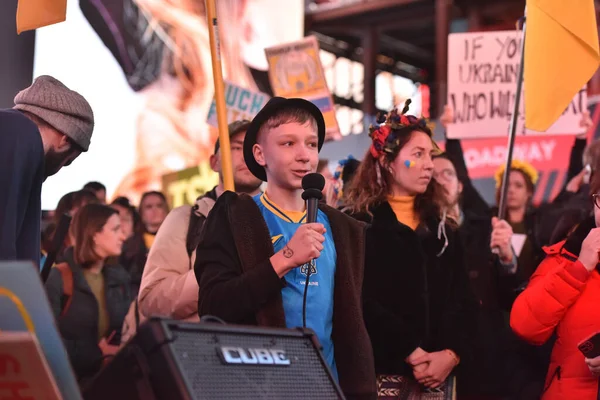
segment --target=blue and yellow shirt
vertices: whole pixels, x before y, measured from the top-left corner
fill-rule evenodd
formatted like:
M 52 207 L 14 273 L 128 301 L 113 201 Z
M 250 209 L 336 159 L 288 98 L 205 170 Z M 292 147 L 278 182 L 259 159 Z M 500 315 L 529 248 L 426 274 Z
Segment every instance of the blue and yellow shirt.
M 307 296 L 306 322 L 308 327 L 314 330 L 323 348 L 324 357 L 337 380 L 337 371 L 334 356 L 334 349 L 332 340 L 333 300 L 335 281 L 335 275 L 337 256 L 329 221 L 326 215 L 319 210 L 317 216 L 317 222 L 322 223 L 326 229 L 324 248 L 320 256 L 315 262 L 310 278 Z M 268 196 L 264 193 L 254 197 L 270 232 L 275 252 L 280 251 L 288 242 L 300 226 L 306 219 L 306 212 L 291 212 L 282 210 L 269 200 Z M 303 297 L 308 264 L 289 271 L 284 277 L 288 285 L 282 289 L 282 296 L 287 328 L 302 327 L 302 317 Z

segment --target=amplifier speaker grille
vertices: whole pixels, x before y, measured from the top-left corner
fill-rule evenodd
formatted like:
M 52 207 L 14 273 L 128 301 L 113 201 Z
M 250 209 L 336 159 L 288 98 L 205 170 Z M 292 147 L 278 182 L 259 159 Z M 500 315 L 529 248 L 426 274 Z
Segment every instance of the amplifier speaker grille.
M 339 399 L 319 355 L 310 338 L 306 337 L 262 336 L 258 335 L 199 332 L 172 329 L 171 332 L 175 339 L 171 344 L 173 352 L 189 382 L 197 399 L 234 398 L 279 399 Z M 242 365 L 226 364 L 222 360 L 218 350 L 222 346 L 233 346 L 247 348 L 283 349 L 291 362 L 289 366 L 269 365 Z
M 343 399 L 343 395 L 331 375 L 320 352 L 313 341 L 314 332 L 208 324 L 184 323 L 153 318 L 140 326 L 136 334 L 115 357 L 84 390 L 84 399 L 89 400 L 164 400 L 253 399 L 272 400 L 317 399 L 332 400 Z M 225 363 L 222 350 L 223 346 L 243 349 L 226 353 L 231 358 L 238 358 L 245 349 L 261 349 L 264 353 L 279 354 L 284 351 L 284 356 L 275 359 L 285 364 L 288 359 L 290 365 L 266 364 L 239 364 Z

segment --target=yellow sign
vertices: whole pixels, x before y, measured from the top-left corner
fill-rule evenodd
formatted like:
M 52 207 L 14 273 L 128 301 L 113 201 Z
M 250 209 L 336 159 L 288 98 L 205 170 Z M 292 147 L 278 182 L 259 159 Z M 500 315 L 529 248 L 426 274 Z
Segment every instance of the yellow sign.
M 187 204 L 194 204 L 197 198 L 214 188 L 219 182 L 219 175 L 212 170 L 208 162 L 204 162 L 198 166 L 175 172 L 164 175 L 162 179 L 163 187 L 163 191 L 167 196 L 169 203 L 172 208 Z
M 66 15 L 67 0 L 18 0 L 17 9 L 17 19 L 16 17 L 17 33 L 19 34 L 24 31 L 31 30 L 65 21 Z
M 320 50 L 317 39 L 312 35 L 299 41 L 285 44 L 265 49 L 266 56 L 269 64 L 269 78 L 275 95 L 288 98 L 295 97 L 303 98 L 312 102 L 322 111 L 325 120 L 327 139 L 335 139 L 340 137 L 339 128 L 336 117 L 334 103 L 325 78 L 319 55 Z

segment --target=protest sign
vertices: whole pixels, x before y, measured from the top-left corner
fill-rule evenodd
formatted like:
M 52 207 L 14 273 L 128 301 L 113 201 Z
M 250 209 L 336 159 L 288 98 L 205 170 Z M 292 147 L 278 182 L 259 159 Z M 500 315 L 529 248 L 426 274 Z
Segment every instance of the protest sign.
M 81 400 L 81 395 L 78 383 L 72 369 L 64 343 L 58 330 L 56 320 L 38 271 L 31 262 L 17 261 L 0 262 L 0 320 L 0 399 L 37 399 L 52 400 L 56 399 Z
M 328 87 L 320 60 L 318 40 L 313 36 L 309 36 L 301 40 L 265 49 L 265 53 L 269 64 L 269 78 L 275 95 L 288 98 L 293 97 L 299 97 L 310 101 L 316 105 L 322 112 L 325 120 L 327 139 L 337 139 L 341 137 L 336 117 L 334 102 Z
M 162 180 L 162 188 L 167 197 L 168 202 L 172 209 L 186 204 L 193 205 L 198 197 L 213 189 L 219 182 L 218 174 L 212 170 L 208 162 L 204 162 L 198 166 L 163 175 Z
M 497 31 L 491 32 L 457 33 L 449 35 L 448 44 L 448 104 L 452 107 L 454 114 L 454 122 L 448 125 L 447 134 L 448 138 L 478 138 L 507 137 L 510 120 L 514 105 L 520 59 L 520 48 L 521 34 L 516 31 Z M 538 132 L 525 129 L 524 120 L 524 101 L 521 97 L 517 131 L 517 135 L 558 135 L 582 133 L 584 129 L 580 126 L 581 115 L 587 108 L 587 93 L 584 87 L 574 98 L 561 117 L 545 132 Z M 527 81 L 522 90 L 527 91 Z
M 62 398 L 51 371 L 35 335 L 27 332 L 0 332 L 0 399 L 60 400 Z
M 227 122 L 230 123 L 237 120 L 252 120 L 257 113 L 265 106 L 270 97 L 266 93 L 252 91 L 225 80 L 224 85 L 227 114 Z M 215 99 L 213 99 L 207 118 L 207 123 L 212 126 L 218 127 L 216 107 Z

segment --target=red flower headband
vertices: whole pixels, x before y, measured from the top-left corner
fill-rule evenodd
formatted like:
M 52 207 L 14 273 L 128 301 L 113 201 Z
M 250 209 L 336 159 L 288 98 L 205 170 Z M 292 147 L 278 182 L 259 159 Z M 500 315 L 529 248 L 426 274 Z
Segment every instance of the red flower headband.
M 399 139 L 396 133 L 401 129 L 411 126 L 427 128 L 427 120 L 409 115 L 405 115 L 408 110 L 412 100 L 408 99 L 401 113 L 394 109 L 387 114 L 382 114 L 378 115 L 377 120 L 378 125 L 371 125 L 369 129 L 370 131 L 369 135 L 372 139 L 372 143 L 370 147 L 370 152 L 373 157 L 378 158 L 385 153 L 393 154 L 397 151 L 399 144 Z M 434 141 L 434 148 L 438 149 Z

